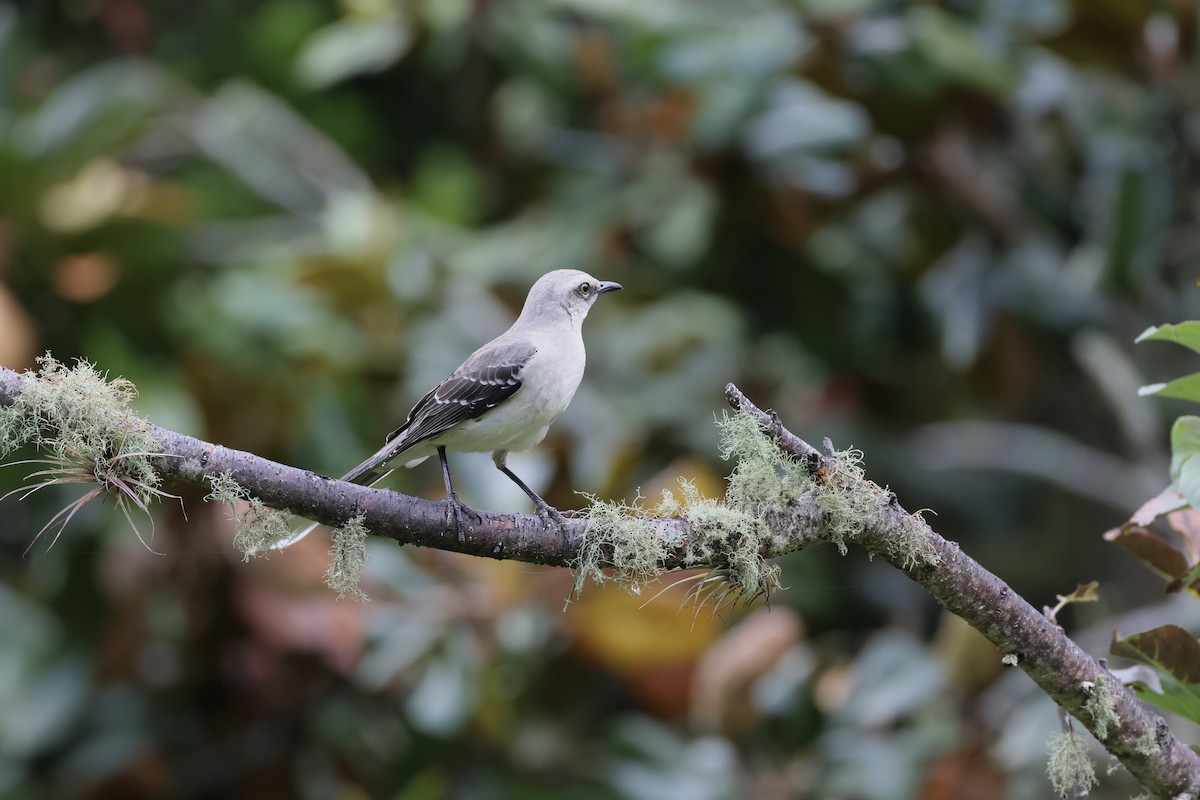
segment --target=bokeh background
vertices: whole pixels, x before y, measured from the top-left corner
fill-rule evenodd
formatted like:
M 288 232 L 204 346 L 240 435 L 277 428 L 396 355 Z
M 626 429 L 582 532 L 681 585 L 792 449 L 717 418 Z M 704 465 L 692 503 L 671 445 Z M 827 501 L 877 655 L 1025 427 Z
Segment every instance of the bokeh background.
M 85 358 L 139 386 L 138 412 L 164 426 L 332 475 L 360 461 L 431 385 L 512 320 L 528 287 L 543 271 L 570 265 L 626 286 L 597 306 L 586 325 L 589 371 L 574 403 L 539 449 L 512 462 L 556 506 L 581 507 L 580 490 L 611 498 L 653 497 L 684 475 L 719 496 L 724 473 L 713 423 L 732 380 L 803 436 L 863 449 L 868 473 L 1039 607 L 1087 580 L 1101 581 L 1101 603 L 1065 610 L 1062 622 L 1099 656 L 1113 631 L 1198 622 L 1194 603 L 1163 603 L 1162 583 L 1099 536 L 1167 483 L 1167 427 L 1185 406 L 1136 396 L 1137 386 L 1194 370 L 1186 350 L 1132 341 L 1147 326 L 1200 316 L 1200 68 L 1197 5 L 1181 0 L 791 0 L 212 0 L 0 0 L 0 365 L 26 369 L 39 353 Z M 1049 798 L 1045 743 L 1059 728 L 1052 702 L 891 567 L 828 546 L 782 559 L 784 589 L 765 608 L 697 614 L 674 588 L 652 601 L 594 585 L 564 611 L 569 572 L 371 543 L 366 604 L 337 600 L 323 584 L 327 543 L 320 535 L 266 561 L 240 563 L 225 512 L 188 487 L 155 510 L 151 553 L 110 505 L 88 506 L 51 549 L 33 536 L 76 492 L 51 490 L 0 505 L 0 795 L 7 798 L 769 798 Z M 527 500 L 481 455 L 452 457 L 463 498 L 485 509 L 527 511 Z M 430 464 L 395 477 L 394 489 L 441 498 L 440 473 Z M 1128 798 L 1137 788 L 1098 753 L 1099 797 Z M 18 486 L 26 467 L 0 470 L 0 491 Z

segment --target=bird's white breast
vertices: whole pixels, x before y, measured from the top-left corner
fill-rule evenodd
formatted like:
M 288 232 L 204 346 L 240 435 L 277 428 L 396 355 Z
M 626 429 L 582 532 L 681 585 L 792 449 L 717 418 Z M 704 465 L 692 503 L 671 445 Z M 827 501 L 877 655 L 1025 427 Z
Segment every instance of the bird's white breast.
M 585 367 L 585 355 L 582 337 L 576 329 L 560 336 L 545 334 L 537 335 L 534 340 L 537 351 L 520 375 L 521 386 L 513 396 L 479 418 L 462 423 L 434 440 L 453 449 L 481 452 L 501 450 L 522 451 L 533 447 L 543 439 L 549 426 L 565 411 L 579 386 Z

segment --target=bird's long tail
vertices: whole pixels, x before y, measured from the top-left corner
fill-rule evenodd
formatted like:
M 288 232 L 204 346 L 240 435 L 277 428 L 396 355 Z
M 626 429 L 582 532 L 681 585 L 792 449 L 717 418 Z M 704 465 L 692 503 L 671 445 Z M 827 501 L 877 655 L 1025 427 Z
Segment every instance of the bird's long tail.
M 394 456 L 398 452 L 391 442 L 389 444 L 340 478 L 340 480 L 366 486 L 372 486 L 391 474 L 394 469 L 385 466 Z
M 340 478 L 340 480 L 364 486 L 373 486 L 391 474 L 395 470 L 385 465 L 406 448 L 402 442 L 396 439 L 392 439 L 370 457 Z M 281 550 L 291 546 L 302 540 L 322 524 L 314 522 L 299 529 L 289 536 L 270 545 L 269 550 Z M 255 550 L 248 555 L 256 555 Z

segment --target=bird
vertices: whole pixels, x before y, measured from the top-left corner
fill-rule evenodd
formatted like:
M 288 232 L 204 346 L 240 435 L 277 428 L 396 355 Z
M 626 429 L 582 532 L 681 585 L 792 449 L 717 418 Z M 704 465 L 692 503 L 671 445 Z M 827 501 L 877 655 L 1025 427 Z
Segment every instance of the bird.
M 624 288 L 619 283 L 599 280 L 580 270 L 560 269 L 546 273 L 533 284 L 517 319 L 509 329 L 481 347 L 413 406 L 402 425 L 386 437 L 384 446 L 340 478 L 344 481 L 373 487 L 396 469 L 393 463 L 403 456 L 405 467 L 413 467 L 436 454 L 440 462 L 448 507 L 460 541 L 466 541 L 461 518 L 468 510 L 453 488 L 446 451 L 491 452 L 495 466 L 521 488 L 533 502 L 539 515 L 553 519 L 566 531 L 562 514 L 551 506 L 507 466 L 508 453 L 531 449 L 543 440 L 551 424 L 566 410 L 581 381 L 586 361 L 581 325 L 599 296 Z M 313 524 L 276 545 L 281 548 L 297 542 L 320 524 Z

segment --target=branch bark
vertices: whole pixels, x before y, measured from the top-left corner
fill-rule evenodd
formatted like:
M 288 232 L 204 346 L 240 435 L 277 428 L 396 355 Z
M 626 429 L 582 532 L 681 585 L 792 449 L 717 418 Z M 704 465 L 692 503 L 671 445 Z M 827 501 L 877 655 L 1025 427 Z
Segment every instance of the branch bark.
M 1200 757 L 1174 736 L 1162 718 L 1151 713 L 1095 660 L 1003 582 L 921 521 L 921 531 L 938 562 L 913 563 L 893 546 L 898 537 L 911 534 L 913 518 L 891 494 L 854 542 L 888 561 L 925 588 L 947 608 L 981 632 L 1004 653 L 1016 656 L 1019 666 L 1058 704 L 1073 715 L 1156 796 L 1195 800 L 1200 794 Z M 577 556 L 586 521 L 568 519 L 565 531 L 537 516 L 479 512 L 464 519 L 465 541 L 460 541 L 445 504 L 338 481 L 146 423 L 163 448 L 154 465 L 166 481 L 203 485 L 211 478 L 228 472 L 244 488 L 270 506 L 335 526 L 361 514 L 367 529 L 400 542 L 487 557 L 569 567 Z M 830 458 L 786 429 L 775 415 L 763 412 L 730 383 L 725 391 L 732 408 L 754 415 L 772 441 L 815 473 L 829 468 Z M 808 495 L 773 520 L 787 520 L 792 529 L 774 532 L 772 547 L 784 552 L 831 539 L 823 511 Z M 663 564 L 664 569 L 680 567 L 693 531 L 685 520 L 655 520 L 664 538 L 673 544 Z M 1109 685 L 1118 722 L 1104 730 L 1085 705 L 1100 678 Z M 9 405 L 19 395 L 27 376 L 0 367 L 0 405 Z

